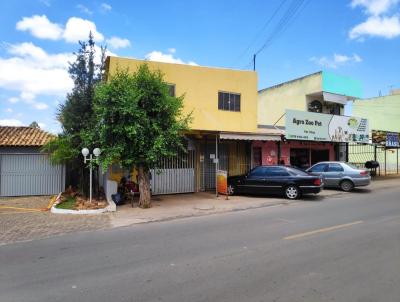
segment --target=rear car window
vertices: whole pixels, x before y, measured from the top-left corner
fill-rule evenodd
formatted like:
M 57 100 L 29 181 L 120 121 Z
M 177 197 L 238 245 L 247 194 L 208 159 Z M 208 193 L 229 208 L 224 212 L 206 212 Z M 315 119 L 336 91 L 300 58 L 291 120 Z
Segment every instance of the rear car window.
M 359 170 L 360 168 L 350 163 L 344 163 L 344 164 L 353 169 Z
M 269 177 L 290 176 L 288 175 L 290 175 L 288 171 L 284 168 L 282 167 L 266 167 L 266 176 Z
M 332 163 L 330 164 L 329 165 L 328 172 L 343 172 L 344 170 L 342 166 L 340 165 L 342 164 L 336 163 Z
M 326 164 L 318 164 L 314 166 L 308 171 L 313 172 L 322 172 L 326 171 L 327 166 L 329 165 Z
M 293 167 L 289 167 L 289 168 L 286 169 L 288 170 L 290 174 L 294 175 L 307 176 L 310 174 L 304 171 Z
M 250 173 L 250 176 L 265 176 L 266 174 L 265 167 L 258 167 L 254 168 Z

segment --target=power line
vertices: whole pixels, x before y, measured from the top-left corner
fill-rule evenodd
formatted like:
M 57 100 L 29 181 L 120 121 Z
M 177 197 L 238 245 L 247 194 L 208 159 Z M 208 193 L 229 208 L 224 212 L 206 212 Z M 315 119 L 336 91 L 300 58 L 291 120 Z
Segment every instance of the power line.
M 272 42 L 286 31 L 292 21 L 294 21 L 301 11 L 305 8 L 308 3 L 308 0 L 293 0 L 282 17 L 277 24 L 272 32 L 267 38 L 261 47 L 255 52 L 253 60 L 254 66 L 253 64 L 253 69 L 255 69 L 255 57 L 264 50 L 272 44 Z
M 291 4 L 284 15 L 278 23 L 274 30 L 271 34 L 265 41 L 264 44 L 254 53 L 257 55 L 260 53 L 270 45 L 272 44 L 272 41 L 287 29 L 291 21 L 293 21 L 296 14 L 300 9 L 304 3 L 306 1 L 304 0 L 293 0 Z
M 251 46 L 255 43 L 266 28 L 272 21 L 286 2 L 288 0 L 282 0 L 280 4 L 275 10 L 270 17 L 255 36 L 253 38 L 249 44 L 244 50 L 236 59 L 232 65 L 234 65 L 247 53 Z

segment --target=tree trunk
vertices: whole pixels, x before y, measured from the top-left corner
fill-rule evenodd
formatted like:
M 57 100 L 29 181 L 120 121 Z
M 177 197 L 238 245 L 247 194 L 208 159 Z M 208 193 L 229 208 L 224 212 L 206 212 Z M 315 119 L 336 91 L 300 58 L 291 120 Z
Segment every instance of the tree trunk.
M 151 203 L 150 182 L 150 175 L 149 170 L 141 165 L 139 165 L 138 168 L 138 180 L 140 197 L 139 198 L 139 207 L 144 208 L 149 208 L 151 207 Z

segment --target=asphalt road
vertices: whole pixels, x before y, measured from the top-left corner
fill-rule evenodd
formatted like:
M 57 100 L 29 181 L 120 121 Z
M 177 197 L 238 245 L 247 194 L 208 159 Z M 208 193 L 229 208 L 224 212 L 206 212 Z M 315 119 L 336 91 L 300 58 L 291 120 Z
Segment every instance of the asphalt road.
M 85 232 L 55 238 L 15 244 L 0 247 L 0 302 L 47 301 L 94 301 L 98 302 L 129 301 L 288 301 L 363 301 L 400 301 L 400 187 L 368 192 L 364 191 L 346 195 L 332 197 L 321 201 L 312 198 L 285 206 L 271 207 L 164 222 L 145 224 L 103 231 Z

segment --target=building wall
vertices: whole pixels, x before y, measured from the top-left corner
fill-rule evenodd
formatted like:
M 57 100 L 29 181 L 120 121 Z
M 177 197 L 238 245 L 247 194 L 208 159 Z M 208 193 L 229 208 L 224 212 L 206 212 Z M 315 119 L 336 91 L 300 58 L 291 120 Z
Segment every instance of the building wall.
M 389 131 L 400 132 L 400 95 L 389 95 L 385 96 L 362 100 L 357 100 L 353 103 L 352 112 L 352 116 L 358 116 L 366 118 L 369 120 L 369 130 L 382 130 Z
M 260 91 L 258 95 L 258 125 L 272 125 L 276 123 L 277 126 L 285 126 L 285 117 L 282 117 L 286 109 L 291 109 L 296 110 L 307 111 L 306 96 L 308 94 L 314 93 L 322 91 L 322 73 L 315 73 L 315 74 L 269 88 Z M 282 118 L 277 122 L 280 117 Z
M 148 64 L 149 68 L 153 70 L 159 69 L 164 75 L 165 81 L 175 85 L 176 96 L 184 95 L 184 112 L 188 113 L 192 112 L 193 117 L 193 121 L 190 128 L 194 130 L 225 131 L 248 132 L 256 131 L 257 127 L 257 76 L 256 72 L 204 67 L 179 64 L 173 64 L 114 57 L 109 57 L 107 64 L 107 75 L 111 76 L 115 73 L 117 69 L 127 69 L 132 73 L 136 71 L 139 66 L 144 63 Z M 235 112 L 218 110 L 218 91 L 241 93 L 241 112 Z

